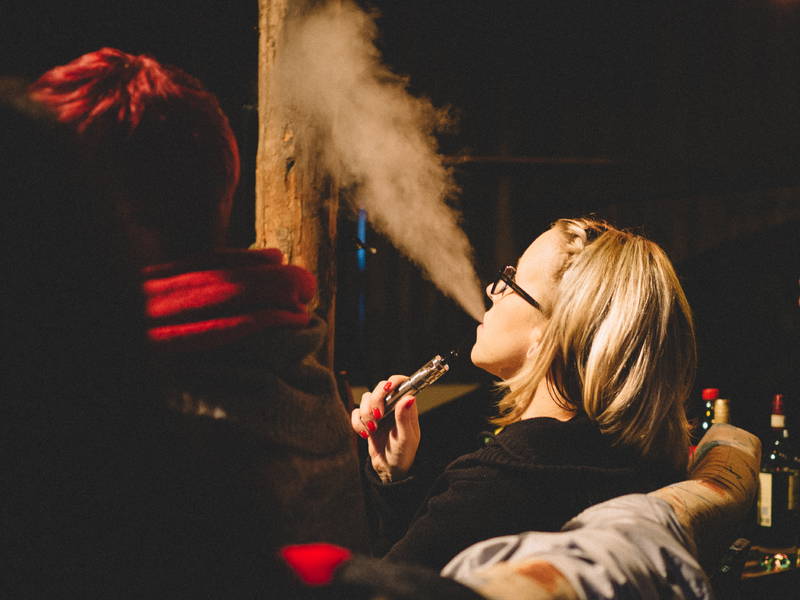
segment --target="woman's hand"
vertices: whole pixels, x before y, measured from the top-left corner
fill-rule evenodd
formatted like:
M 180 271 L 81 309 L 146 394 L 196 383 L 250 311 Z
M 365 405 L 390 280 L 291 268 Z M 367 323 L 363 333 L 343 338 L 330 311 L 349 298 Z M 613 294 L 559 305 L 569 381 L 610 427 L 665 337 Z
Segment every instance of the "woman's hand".
M 355 432 L 367 439 L 369 454 L 373 468 L 384 484 L 404 478 L 412 466 L 420 441 L 420 432 L 417 407 L 414 396 L 405 396 L 395 404 L 394 423 L 390 428 L 387 423 L 378 428 L 378 421 L 385 413 L 384 399 L 388 393 L 409 378 L 399 375 L 394 375 L 387 381 L 381 381 L 372 392 L 363 393 L 360 406 L 352 412 L 351 423 Z

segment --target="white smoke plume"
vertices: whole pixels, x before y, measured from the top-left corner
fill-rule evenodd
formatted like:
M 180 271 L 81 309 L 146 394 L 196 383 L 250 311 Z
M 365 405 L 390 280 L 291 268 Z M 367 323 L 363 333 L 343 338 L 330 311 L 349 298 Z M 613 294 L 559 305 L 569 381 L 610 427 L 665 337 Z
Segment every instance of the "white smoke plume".
M 407 91 L 407 80 L 393 73 L 383 64 L 375 42 L 377 31 L 374 19 L 350 1 L 346 0 L 328 3 L 300 17 L 294 17 L 287 27 L 275 70 L 273 91 L 282 107 L 292 111 L 294 122 L 308 126 L 301 137 L 307 140 L 304 151 L 322 162 L 324 168 L 342 184 L 353 188 L 356 207 L 366 209 L 371 224 L 390 238 L 396 247 L 419 266 L 430 280 L 444 293 L 454 299 L 475 319 L 482 320 L 484 309 L 482 290 L 472 263 L 473 249 L 459 224 L 460 214 L 445 202 L 458 192 L 451 173 L 443 164 L 433 132 L 447 117 L 426 99 L 414 97 Z

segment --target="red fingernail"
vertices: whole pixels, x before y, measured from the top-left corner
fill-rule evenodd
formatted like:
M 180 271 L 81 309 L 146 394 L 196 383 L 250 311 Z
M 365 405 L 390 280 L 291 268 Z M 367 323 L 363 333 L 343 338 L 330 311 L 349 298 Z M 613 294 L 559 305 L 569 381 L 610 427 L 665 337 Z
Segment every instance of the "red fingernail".
M 367 439 L 369 436 L 368 432 L 364 430 L 363 430 L 359 432 L 359 434 L 362 438 Z
M 392 382 L 391 381 L 387 381 L 383 387 L 383 390 L 387 392 L 391 390 L 393 386 Z
M 370 432 L 372 432 L 376 431 L 377 427 L 376 423 L 373 421 L 368 421 L 367 424 L 367 428 L 368 428 Z
M 376 408 L 373 408 L 372 410 L 372 414 L 375 419 L 377 420 L 381 419 L 382 415 L 380 409 Z
M 406 401 L 405 408 L 409 408 L 413 405 L 415 401 L 415 397 L 411 397 Z

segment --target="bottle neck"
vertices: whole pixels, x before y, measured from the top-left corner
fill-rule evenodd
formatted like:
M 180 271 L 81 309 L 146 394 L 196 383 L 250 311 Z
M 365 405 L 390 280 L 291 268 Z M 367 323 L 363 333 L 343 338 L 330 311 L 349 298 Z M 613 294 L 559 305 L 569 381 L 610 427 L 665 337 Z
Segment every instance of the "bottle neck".
M 769 459 L 782 461 L 794 456 L 792 449 L 792 440 L 790 439 L 789 432 L 785 427 L 781 428 L 772 427 L 771 430 L 771 436 L 767 444 L 764 448 L 765 457 L 771 455 Z
M 712 423 L 728 424 L 730 422 L 729 415 L 729 402 L 727 399 L 717 398 L 714 402 Z
M 789 431 L 784 427 L 771 427 L 770 432 L 772 439 L 776 440 L 785 439 L 789 438 Z

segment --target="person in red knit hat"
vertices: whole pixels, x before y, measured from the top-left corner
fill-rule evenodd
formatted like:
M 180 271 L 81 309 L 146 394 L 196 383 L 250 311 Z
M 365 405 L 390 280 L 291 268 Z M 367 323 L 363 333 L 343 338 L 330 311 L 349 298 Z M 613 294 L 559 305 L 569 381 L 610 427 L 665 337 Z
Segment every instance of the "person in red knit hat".
M 129 225 L 135 229 L 134 247 L 148 263 L 180 259 L 222 246 L 240 170 L 239 152 L 233 132 L 215 97 L 196 79 L 179 69 L 161 64 L 147 55 L 132 55 L 113 48 L 103 48 L 45 72 L 30 88 L 32 98 L 52 109 L 58 120 L 71 126 L 78 134 L 98 178 L 109 183 L 109 189 L 119 200 L 129 217 Z
M 224 239 L 240 168 L 236 139 L 217 100 L 195 77 L 146 55 L 134 55 L 105 47 L 47 71 L 30 88 L 30 97 L 48 107 L 77 133 L 87 160 L 125 218 L 135 252 L 141 261 L 150 342 L 165 375 L 169 409 L 183 418 L 188 447 L 197 449 L 197 460 L 228 461 L 248 491 L 263 489 L 263 510 L 276 525 L 275 544 L 326 540 L 358 550 L 365 550 L 367 537 L 356 450 L 349 434 L 349 421 L 331 373 L 313 358 L 325 335 L 325 324 L 307 308 L 317 289 L 314 275 L 299 267 L 286 264 L 278 249 L 248 250 L 224 248 Z M 209 439 L 220 452 L 230 456 L 208 456 Z M 230 453 L 218 443 L 220 439 L 231 440 Z

